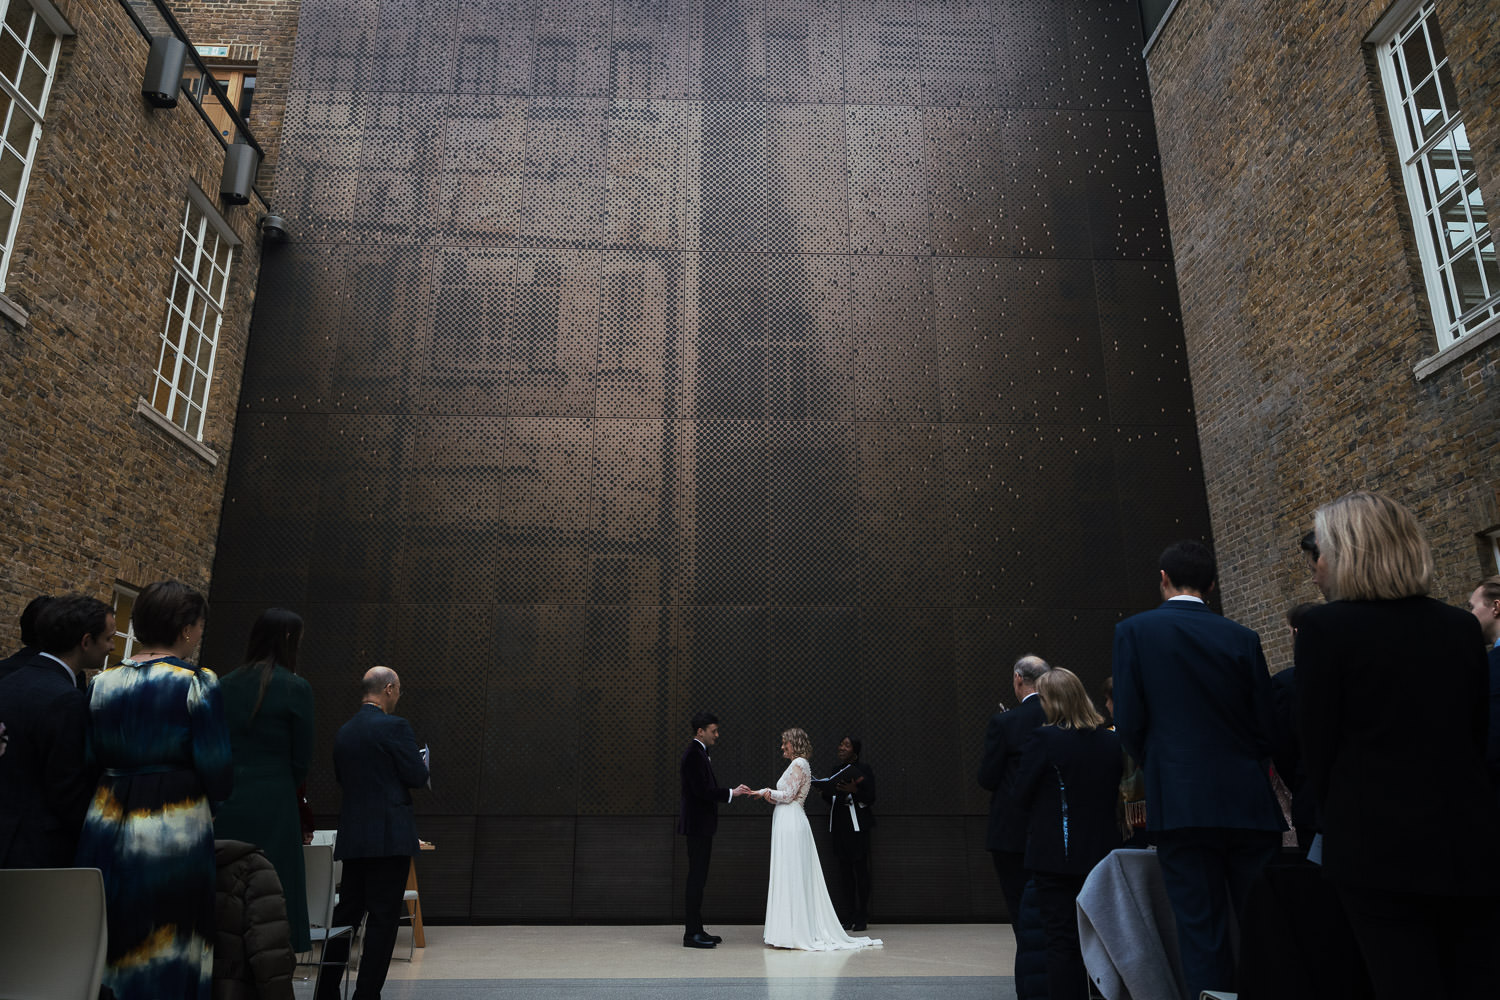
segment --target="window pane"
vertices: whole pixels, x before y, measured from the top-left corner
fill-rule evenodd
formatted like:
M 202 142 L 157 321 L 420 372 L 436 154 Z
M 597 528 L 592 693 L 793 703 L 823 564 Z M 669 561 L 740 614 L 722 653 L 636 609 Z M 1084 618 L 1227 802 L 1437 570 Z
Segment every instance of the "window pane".
M 18 87 L 22 95 L 36 108 L 41 107 L 47 80 L 45 69 L 33 59 L 28 58 L 24 60 L 22 76 L 19 82 Z M 50 59 L 50 47 L 47 53 Z
M 1422 132 L 1420 138 L 1423 143 L 1439 130 L 1443 122 L 1442 108 L 1438 95 L 1438 88 L 1435 79 L 1430 81 L 1420 88 L 1414 97 L 1415 109 Z
M 56 36 L 47 22 L 39 18 L 34 18 L 31 35 L 28 46 L 33 54 L 45 63 L 50 62 L 53 44 L 56 40 Z
M 18 199 L 21 193 L 21 182 L 25 164 L 23 160 L 8 148 L 0 147 L 0 189 L 10 196 L 12 200 Z
M 1491 297 L 1500 293 L 1500 266 L 1497 266 L 1496 248 L 1494 242 L 1490 241 L 1486 243 L 1480 248 L 1479 253 L 1486 294 Z
M 1456 259 L 1451 268 L 1450 273 L 1458 298 L 1458 315 L 1485 300 L 1477 252 L 1471 251 Z
M 4 240 L 8 238 L 10 231 L 10 227 L 14 211 L 14 206 L 7 200 L 0 198 L 0 240 Z
M 212 359 L 213 345 L 212 341 L 209 337 L 199 335 L 197 350 L 194 360 L 195 365 L 203 371 L 208 371 Z
M 170 416 L 171 393 L 169 384 L 162 379 L 158 379 L 152 401 L 153 408 L 164 415 Z
M 181 313 L 186 314 L 190 296 L 190 285 L 179 275 L 174 275 L 174 281 L 171 302 L 172 306 Z
M 1439 65 L 1446 61 L 1447 55 L 1439 24 L 1431 11 L 1427 11 L 1426 26 L 1429 35 L 1431 47 L 1435 61 Z
M 1458 184 L 1462 176 L 1458 154 L 1454 149 L 1450 141 L 1445 140 L 1430 151 L 1427 158 L 1432 170 L 1438 198 L 1446 197 Z
M 29 115 L 15 108 L 8 96 L 4 98 L 4 103 L 12 107 L 13 111 L 5 139 L 19 154 L 24 156 L 28 154 L 32 135 L 35 129 L 35 125 Z
M 1441 224 L 1446 240 L 1445 247 L 1450 252 L 1462 246 L 1473 238 L 1475 234 L 1469 221 L 1465 198 L 1457 196 L 1444 203 L 1440 209 Z
M 0 75 L 9 80 L 15 81 L 18 76 L 23 55 L 22 44 L 7 31 L 0 31 Z
M 1433 65 L 1428 55 L 1426 36 L 1423 31 L 1419 30 L 1411 35 L 1401 47 L 1401 51 L 1407 70 L 1406 77 L 1412 87 L 1420 86 L 1431 73 Z
M 27 37 L 32 13 L 31 5 L 23 0 L 14 0 L 10 4 L 5 16 L 5 25 L 19 37 L 23 39 Z
M 187 409 L 186 416 L 183 424 L 184 429 L 195 436 L 199 436 L 201 432 L 201 425 L 203 412 L 201 407 L 190 405 Z

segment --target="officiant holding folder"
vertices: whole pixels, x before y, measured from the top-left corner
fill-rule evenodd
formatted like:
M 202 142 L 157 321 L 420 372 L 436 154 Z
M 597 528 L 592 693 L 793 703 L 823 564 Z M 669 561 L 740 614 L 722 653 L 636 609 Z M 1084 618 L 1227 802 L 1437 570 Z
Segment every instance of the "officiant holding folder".
M 830 804 L 829 825 L 830 841 L 840 872 L 840 892 L 837 903 L 845 930 L 862 931 L 867 930 L 870 892 L 870 834 L 874 819 L 871 807 L 876 797 L 875 779 L 871 767 L 860 760 L 861 740 L 847 735 L 839 743 L 837 752 L 841 767 L 828 777 L 814 782 L 824 800 Z

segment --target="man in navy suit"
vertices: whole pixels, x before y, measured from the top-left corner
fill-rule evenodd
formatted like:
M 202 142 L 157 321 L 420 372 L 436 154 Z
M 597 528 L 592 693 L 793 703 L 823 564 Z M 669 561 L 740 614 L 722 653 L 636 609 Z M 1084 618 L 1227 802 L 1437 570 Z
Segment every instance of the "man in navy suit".
M 717 827 L 717 804 L 730 802 L 735 795 L 748 794 L 750 790 L 744 783 L 732 789 L 718 786 L 707 749 L 713 746 L 720 734 L 718 719 L 710 713 L 698 712 L 691 720 L 694 737 L 682 754 L 680 761 L 681 793 L 677 832 L 685 836 L 689 866 L 685 892 L 685 918 L 684 947 L 710 949 L 720 943 L 722 937 L 708 934 L 703 925 L 701 909 L 711 855 L 712 839 Z
M 1500 795 L 1500 574 L 1481 581 L 1476 587 L 1469 600 L 1470 610 L 1478 620 L 1488 649 L 1490 720 L 1488 734 L 1487 757 L 1491 778 Z
M 0 764 L 0 868 L 66 867 L 72 865 L 78 839 L 97 776 L 87 763 L 88 697 L 75 683 L 87 670 L 99 670 L 112 647 L 116 618 L 108 604 L 79 594 L 50 599 L 36 619 L 34 639 L 40 649 L 0 681 L 0 720 L 5 723 L 10 745 Z
M 1113 667 L 1116 725 L 1125 749 L 1142 765 L 1146 784 L 1148 833 L 1158 846 L 1158 858 L 1176 922 L 1188 997 L 1195 999 L 1205 990 L 1233 990 L 1234 948 L 1229 929 L 1230 910 L 1242 914 L 1251 884 L 1278 848 L 1285 825 L 1268 777 L 1274 724 L 1271 683 L 1258 634 L 1213 612 L 1203 600 L 1215 584 L 1216 566 L 1208 547 L 1192 540 L 1171 545 L 1159 560 L 1162 606 L 1126 619 L 1115 628 Z
M 978 784 L 993 793 L 986 842 L 997 871 L 1014 933 L 1019 937 L 1017 925 L 1026 878 L 1023 861 L 1027 843 L 1028 814 L 1013 803 L 1011 794 L 1015 775 L 1025 746 L 1033 732 L 1046 723 L 1046 716 L 1036 692 L 1036 681 L 1051 668 L 1045 660 L 1033 655 L 1024 655 L 1013 666 L 1013 690 L 1018 701 L 1016 709 L 994 713 L 985 734 L 984 754 L 978 774 Z
M 343 790 L 334 857 L 344 862 L 339 899 L 332 917 L 335 926 L 357 925 L 361 916 L 368 914 L 355 1000 L 378 1000 L 385 981 L 403 905 L 403 895 L 412 859 L 419 850 L 410 790 L 428 784 L 429 772 L 409 722 L 392 714 L 402 692 L 398 675 L 386 666 L 375 666 L 364 674 L 362 704 L 358 713 L 337 732 L 333 753 L 336 778 Z M 349 942 L 345 936 L 327 943 L 326 966 L 320 968 L 316 996 L 321 1000 L 337 999 Z

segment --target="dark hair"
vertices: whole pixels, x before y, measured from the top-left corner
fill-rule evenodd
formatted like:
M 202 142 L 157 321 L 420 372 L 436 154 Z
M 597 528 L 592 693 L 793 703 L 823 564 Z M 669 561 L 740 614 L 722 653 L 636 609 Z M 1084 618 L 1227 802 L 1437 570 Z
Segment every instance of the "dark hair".
M 1168 579 L 1175 588 L 1193 590 L 1205 595 L 1212 587 L 1216 578 L 1216 564 L 1211 550 L 1201 542 L 1189 539 L 1176 542 L 1163 551 L 1159 561 L 1159 568 L 1166 573 Z
M 113 609 L 107 604 L 94 598 L 76 594 L 70 594 L 48 600 L 35 622 L 36 635 L 42 651 L 55 655 L 71 651 L 79 646 L 84 637 L 97 636 L 105 631 Z
M 135 599 L 131 620 L 137 643 L 147 646 L 173 646 L 183 629 L 207 617 L 207 602 L 201 593 L 184 583 L 169 580 L 152 583 L 143 589 Z
M 23 610 L 19 618 L 22 646 L 38 646 L 38 633 L 36 627 L 37 618 L 44 607 L 55 598 L 50 595 L 39 595 L 31 600 Z
M 690 723 L 692 734 L 696 737 L 697 731 L 706 729 L 711 725 L 716 725 L 719 721 L 717 717 L 711 713 L 704 711 L 700 711 L 693 716 Z
M 1309 557 L 1314 560 L 1319 558 L 1320 551 L 1317 544 L 1315 531 L 1309 531 L 1300 538 L 1298 545 L 1299 549 Z
M 1286 620 L 1290 628 L 1296 630 L 1299 626 L 1301 621 L 1309 611 L 1319 606 L 1317 602 L 1305 602 L 1294 605 L 1286 611 Z
M 260 682 L 256 701 L 250 717 L 252 723 L 258 713 L 274 673 L 277 664 L 297 674 L 297 656 L 303 625 L 303 619 L 293 612 L 280 608 L 272 608 L 263 612 L 252 627 L 248 641 L 245 661 L 247 668 L 256 666 L 260 667 Z
M 862 743 L 859 738 L 851 736 L 844 737 L 849 741 L 853 754 L 857 758 L 861 755 L 862 749 Z

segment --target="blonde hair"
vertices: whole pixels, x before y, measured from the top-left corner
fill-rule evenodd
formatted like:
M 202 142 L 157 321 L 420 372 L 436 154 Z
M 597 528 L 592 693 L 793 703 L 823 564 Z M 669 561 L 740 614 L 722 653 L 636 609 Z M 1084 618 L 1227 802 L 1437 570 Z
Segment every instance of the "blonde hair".
M 801 757 L 810 761 L 812 746 L 810 739 L 804 730 L 797 728 L 792 728 L 785 731 L 782 735 L 782 741 L 792 743 L 793 757 Z
M 1037 679 L 1036 687 L 1049 723 L 1065 729 L 1094 729 L 1104 724 L 1104 720 L 1093 704 L 1082 681 L 1071 670 L 1055 666 Z
M 1428 594 L 1435 571 L 1430 546 L 1418 522 L 1405 507 L 1383 495 L 1359 490 L 1319 507 L 1314 518 L 1318 549 L 1328 567 L 1328 598 L 1336 600 L 1389 600 Z

